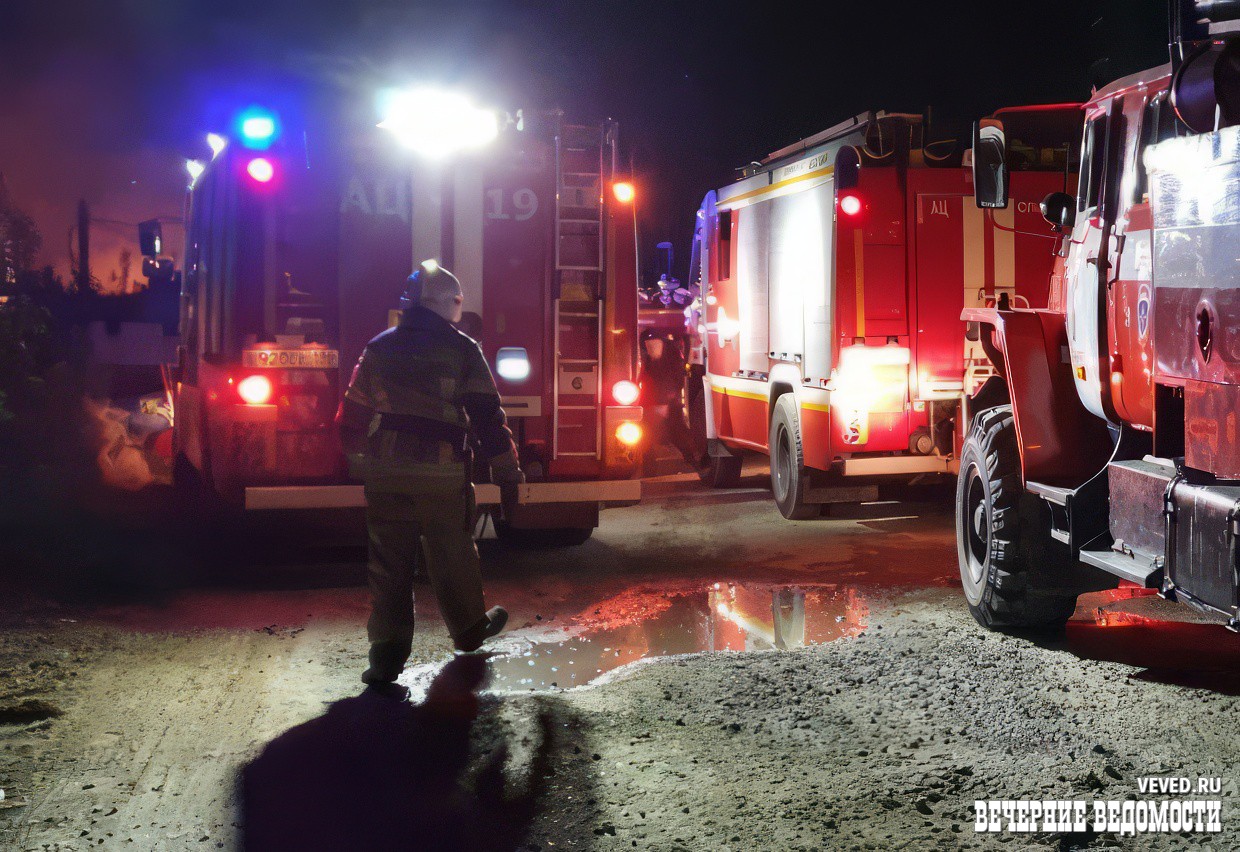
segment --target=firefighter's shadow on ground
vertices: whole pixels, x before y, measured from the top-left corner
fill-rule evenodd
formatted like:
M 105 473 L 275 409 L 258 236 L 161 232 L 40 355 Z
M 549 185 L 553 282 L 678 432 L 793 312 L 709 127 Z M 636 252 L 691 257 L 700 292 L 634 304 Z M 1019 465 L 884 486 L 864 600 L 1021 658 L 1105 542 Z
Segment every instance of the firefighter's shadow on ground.
M 271 742 L 242 772 L 243 847 L 251 852 L 262 850 L 516 849 L 528 831 L 546 768 L 550 737 L 544 735 L 528 766 L 528 780 L 518 792 L 506 789 L 504 766 L 508 750 L 502 743 L 483 756 L 475 755 L 473 730 L 479 718 L 479 690 L 484 684 L 487 664 L 485 656 L 471 655 L 455 657 L 436 676 L 423 703 L 417 705 L 370 692 L 334 703 L 323 716 L 289 730 Z M 537 722 L 546 730 L 551 726 L 541 714 Z

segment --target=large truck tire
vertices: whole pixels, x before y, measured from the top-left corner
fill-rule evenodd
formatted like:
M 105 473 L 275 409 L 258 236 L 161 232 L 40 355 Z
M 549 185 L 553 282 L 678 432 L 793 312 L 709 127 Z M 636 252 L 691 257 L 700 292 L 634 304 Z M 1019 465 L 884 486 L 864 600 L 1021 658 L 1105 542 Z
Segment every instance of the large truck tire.
M 1078 591 L 1065 581 L 1073 569 L 1071 553 L 1066 546 L 1052 538 L 1050 510 L 1039 498 L 1024 491 L 1012 406 L 1004 404 L 978 414 L 963 446 L 957 489 L 957 532 L 959 565 L 965 596 L 974 619 L 988 629 L 1016 628 L 1050 630 L 1061 628 L 1073 613 Z
M 769 432 L 770 470 L 773 495 L 777 506 L 784 518 L 791 520 L 802 520 L 820 516 L 821 504 L 807 503 L 805 499 L 810 477 L 804 466 L 804 456 L 795 396 L 788 392 L 778 398 L 775 407 Z
M 530 529 L 513 527 L 506 522 L 497 518 L 495 522 L 496 537 L 504 544 L 525 549 L 541 549 L 580 546 L 590 539 L 594 530 L 590 528 L 564 527 L 560 528 L 538 528 Z

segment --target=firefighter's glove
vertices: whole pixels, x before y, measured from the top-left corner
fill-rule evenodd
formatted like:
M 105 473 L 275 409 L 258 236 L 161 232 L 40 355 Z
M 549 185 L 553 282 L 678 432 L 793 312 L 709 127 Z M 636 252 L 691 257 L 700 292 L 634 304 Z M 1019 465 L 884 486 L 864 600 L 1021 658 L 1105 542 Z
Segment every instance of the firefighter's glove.
M 525 483 L 525 477 L 520 467 L 515 454 L 510 452 L 495 457 L 490 460 L 491 479 L 493 483 L 499 486 L 501 493 L 501 501 L 506 514 L 510 514 L 518 499 L 518 486 Z

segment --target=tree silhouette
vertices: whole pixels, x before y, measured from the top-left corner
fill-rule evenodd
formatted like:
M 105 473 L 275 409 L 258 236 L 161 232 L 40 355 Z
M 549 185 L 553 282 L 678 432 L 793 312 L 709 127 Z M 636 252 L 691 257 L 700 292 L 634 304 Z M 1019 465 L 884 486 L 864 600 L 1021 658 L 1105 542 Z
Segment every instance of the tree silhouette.
M 32 219 L 13 204 L 3 173 L 0 173 L 0 284 L 12 286 L 16 283 L 20 273 L 34 268 L 35 260 L 42 243 L 41 237 Z

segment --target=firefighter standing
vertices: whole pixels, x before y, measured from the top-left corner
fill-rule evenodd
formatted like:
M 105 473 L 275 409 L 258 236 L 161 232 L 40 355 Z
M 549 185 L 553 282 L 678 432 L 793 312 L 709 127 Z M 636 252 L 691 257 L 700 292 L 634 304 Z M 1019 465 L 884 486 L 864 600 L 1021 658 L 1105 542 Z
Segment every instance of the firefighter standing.
M 678 336 L 648 329 L 642 333 L 643 358 L 641 392 L 642 405 L 656 431 L 657 440 L 671 443 L 680 453 L 686 464 L 696 469 L 702 465 L 699 451 L 695 448 L 689 428 L 685 421 L 682 399 L 686 369 L 683 347 Z
M 458 279 L 433 261 L 426 261 L 407 279 L 401 322 L 370 341 L 357 364 L 340 412 L 341 433 L 352 472 L 365 481 L 372 611 L 368 624 L 369 664 L 362 681 L 380 685 L 394 682 L 408 659 L 414 627 L 413 578 L 419 543 L 424 542 L 427 572 L 456 649 L 469 653 L 500 632 L 509 616 L 501 606 L 485 611 L 478 553 L 472 535 L 474 513 L 469 436 L 471 431 L 490 466 L 493 480 L 511 500 L 523 478 L 497 389 L 478 343 L 451 325 L 462 317 L 463 293 Z

